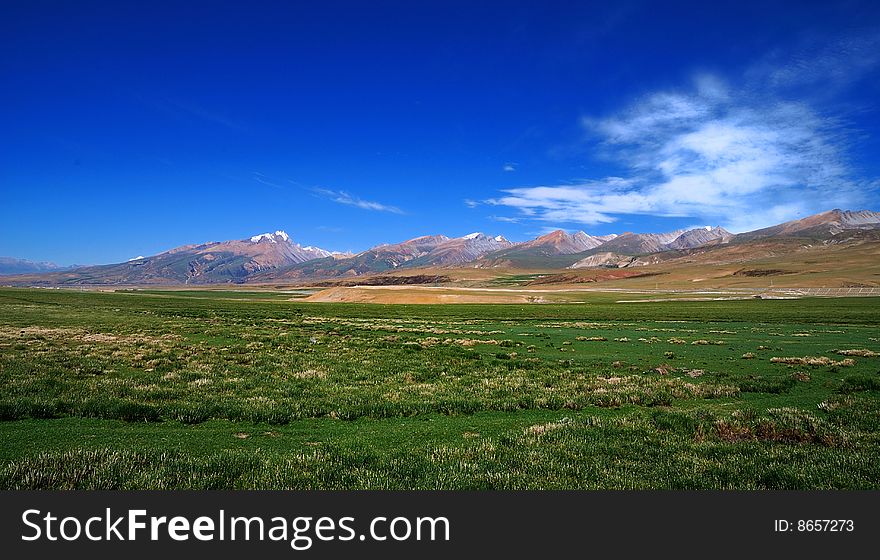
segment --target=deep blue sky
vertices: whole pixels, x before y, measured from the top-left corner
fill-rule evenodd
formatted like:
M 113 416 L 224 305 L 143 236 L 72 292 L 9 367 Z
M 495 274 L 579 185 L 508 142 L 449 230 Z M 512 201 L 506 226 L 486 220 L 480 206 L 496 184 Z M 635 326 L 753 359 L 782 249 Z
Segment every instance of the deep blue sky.
M 485 2 L 77 2 L 4 1 L 0 15 L 0 254 L 66 264 L 115 262 L 188 243 L 239 238 L 284 228 L 296 241 L 335 250 L 358 250 L 423 234 L 463 235 L 478 230 L 520 241 L 556 227 L 593 233 L 667 230 L 710 223 L 743 230 L 839 206 L 879 209 L 877 192 L 880 162 L 880 2 L 856 2 Z

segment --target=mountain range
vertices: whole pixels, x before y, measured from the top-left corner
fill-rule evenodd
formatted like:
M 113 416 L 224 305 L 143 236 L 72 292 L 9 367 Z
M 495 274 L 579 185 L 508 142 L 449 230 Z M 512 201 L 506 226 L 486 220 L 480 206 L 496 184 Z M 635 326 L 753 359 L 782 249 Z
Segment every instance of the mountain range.
M 0 274 L 11 274 L 2 278 L 2 284 L 45 286 L 96 285 L 168 285 L 283 282 L 298 283 L 319 280 L 355 278 L 401 270 L 448 268 L 496 268 L 529 270 L 638 267 L 682 259 L 690 261 L 700 255 L 710 254 L 717 258 L 735 254 L 740 259 L 751 251 L 766 255 L 777 247 L 790 246 L 793 239 L 810 246 L 845 243 L 856 238 L 880 241 L 880 213 L 871 211 L 834 210 L 746 233 L 733 234 L 720 227 L 705 227 L 662 233 L 625 233 L 594 237 L 582 231 L 573 233 L 557 230 L 525 242 L 515 243 L 502 237 L 477 233 L 455 238 L 439 235 L 428 235 L 393 244 L 383 244 L 357 254 L 339 253 L 296 243 L 283 230 L 262 234 L 245 239 L 183 246 L 149 257 L 139 257 L 123 263 L 62 269 L 50 263 L 33 263 L 0 257 Z
M 0 276 L 37 273 L 52 272 L 68 269 L 73 267 L 63 267 L 51 262 L 35 262 L 27 260 L 8 257 L 0 257 Z

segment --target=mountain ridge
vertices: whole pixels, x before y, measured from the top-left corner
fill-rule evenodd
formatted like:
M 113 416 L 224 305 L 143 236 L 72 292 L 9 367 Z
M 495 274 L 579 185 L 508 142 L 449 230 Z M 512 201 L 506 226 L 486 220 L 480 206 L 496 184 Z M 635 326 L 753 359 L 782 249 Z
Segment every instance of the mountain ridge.
M 404 269 L 465 267 L 472 268 L 555 269 L 586 268 L 619 268 L 649 265 L 684 257 L 692 253 L 765 240 L 802 238 L 808 242 L 835 243 L 847 239 L 842 233 L 880 230 L 880 213 L 866 210 L 854 211 L 836 209 L 742 234 L 733 234 L 716 225 L 659 233 L 624 233 L 596 237 L 579 230 L 573 233 L 556 230 L 524 242 L 511 242 L 503 237 L 476 232 L 464 236 L 424 235 L 396 243 L 381 244 L 356 254 L 340 253 L 297 243 L 283 230 L 255 235 L 245 239 L 185 245 L 148 257 L 139 257 L 122 263 L 66 269 L 33 270 L 3 277 L 4 282 L 39 285 L 171 285 L 290 281 L 358 277 Z
M 63 266 L 59 265 L 53 262 L 44 261 L 38 262 L 12 257 L 0 257 L 0 276 L 32 273 L 51 272 L 69 269 L 75 267 Z

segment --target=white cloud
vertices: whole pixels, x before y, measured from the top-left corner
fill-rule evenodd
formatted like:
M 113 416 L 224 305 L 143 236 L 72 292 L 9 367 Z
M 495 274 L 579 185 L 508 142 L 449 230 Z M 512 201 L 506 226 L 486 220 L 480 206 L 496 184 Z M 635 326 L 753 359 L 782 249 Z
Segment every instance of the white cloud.
M 512 162 L 508 162 L 510 163 L 505 163 L 502 168 L 504 172 L 512 172 L 516 171 L 517 167 L 517 164 Z
M 480 202 L 476 201 L 472 199 L 464 199 L 463 202 L 468 208 L 475 208 L 480 205 Z
M 817 36 L 805 37 L 800 47 L 789 50 L 778 50 L 770 53 L 747 70 L 747 77 L 768 87 L 781 89 L 820 85 L 819 93 L 838 90 L 850 86 L 873 70 L 880 62 L 880 30 L 875 29 L 870 32 L 846 37 L 832 38 Z
M 388 212 L 398 214 L 404 214 L 402 210 L 396 207 L 377 202 L 363 200 L 344 191 L 338 191 L 320 188 L 316 188 L 312 190 L 318 195 L 340 204 L 349 205 L 368 210 Z
M 583 120 L 584 127 L 599 138 L 603 147 L 626 171 L 624 177 L 612 177 L 566 185 L 534 186 L 510 189 L 487 203 L 514 208 L 525 217 L 546 222 L 596 224 L 613 222 L 622 214 L 689 217 L 720 224 L 734 231 L 754 229 L 834 207 L 853 207 L 865 200 L 865 192 L 877 187 L 877 182 L 859 181 L 847 158 L 847 134 L 835 119 L 823 116 L 806 103 L 786 101 L 769 94 L 757 95 L 749 90 L 733 90 L 718 77 L 702 74 L 687 90 L 657 92 L 646 96 L 614 115 Z
M 489 218 L 494 221 L 505 223 L 520 223 L 520 218 L 501 216 L 490 216 Z
M 271 180 L 265 175 L 259 172 L 255 171 L 252 176 L 255 181 L 265 185 L 280 189 L 284 189 L 285 187 Z

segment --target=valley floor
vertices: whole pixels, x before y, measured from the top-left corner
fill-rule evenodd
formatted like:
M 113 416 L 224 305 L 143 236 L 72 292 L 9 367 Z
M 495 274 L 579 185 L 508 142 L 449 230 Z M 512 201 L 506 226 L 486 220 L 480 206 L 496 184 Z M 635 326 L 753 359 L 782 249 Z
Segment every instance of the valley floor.
M 653 294 L 582 293 L 582 304 L 400 305 L 313 303 L 291 298 L 314 297 L 307 293 L 195 291 L 118 293 L 0 289 L 0 488 L 64 489 L 81 488 L 394 488 L 458 489 L 547 488 L 877 488 L 880 484 L 880 328 L 880 298 L 810 298 L 793 300 L 657 301 Z

